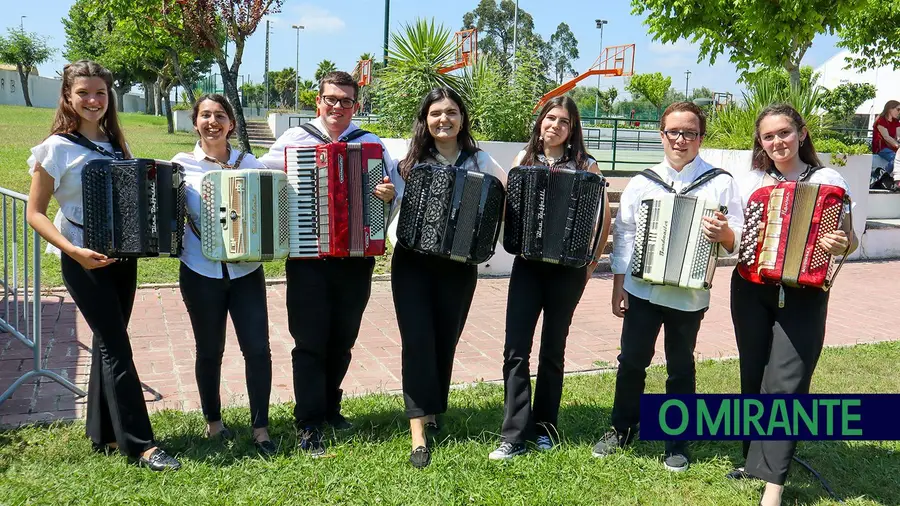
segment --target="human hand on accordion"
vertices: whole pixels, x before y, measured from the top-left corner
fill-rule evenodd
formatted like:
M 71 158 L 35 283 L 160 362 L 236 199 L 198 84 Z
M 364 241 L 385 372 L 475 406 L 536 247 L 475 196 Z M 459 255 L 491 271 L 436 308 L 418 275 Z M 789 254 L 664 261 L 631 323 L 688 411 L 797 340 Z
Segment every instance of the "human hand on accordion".
M 847 251 L 850 244 L 849 238 L 844 230 L 838 229 L 833 232 L 823 235 L 818 242 L 818 247 L 832 255 L 844 255 Z
M 80 247 L 77 247 L 67 254 L 81 265 L 85 270 L 90 270 L 105 267 L 115 262 L 116 258 L 111 258 L 89 249 Z
M 730 228 L 726 216 L 720 211 L 716 211 L 713 217 L 705 216 L 702 219 L 702 228 L 704 236 L 712 243 L 727 243 L 726 244 L 733 242 L 734 234 Z
M 392 201 L 395 195 L 395 188 L 388 177 L 384 177 L 383 183 L 376 186 L 374 191 L 374 195 L 380 199 L 386 202 Z

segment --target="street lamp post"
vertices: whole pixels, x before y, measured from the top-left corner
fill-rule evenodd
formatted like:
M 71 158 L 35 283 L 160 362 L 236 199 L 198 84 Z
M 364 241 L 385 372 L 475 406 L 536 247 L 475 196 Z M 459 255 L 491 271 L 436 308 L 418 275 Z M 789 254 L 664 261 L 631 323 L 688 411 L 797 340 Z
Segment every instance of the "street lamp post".
M 24 32 L 24 21 L 22 20 L 28 16 L 23 15 L 21 16 L 20 17 L 20 30 Z
M 603 53 L 603 26 L 608 23 L 608 20 L 598 19 L 596 21 L 596 26 L 600 31 L 600 52 L 601 58 Z M 599 103 L 600 83 L 601 75 L 598 74 L 597 83 L 597 92 L 595 98 L 595 109 L 594 113 L 595 121 L 599 114 Z
M 390 0 L 385 0 L 384 28 L 383 45 L 383 66 L 387 68 L 388 62 L 389 29 Z
M 685 72 L 686 76 L 685 95 L 685 100 L 688 100 L 689 78 L 691 73 L 690 69 Z
M 295 78 L 295 111 L 298 110 L 298 106 L 299 102 L 298 100 L 299 94 L 299 40 L 300 30 L 306 28 L 302 25 L 292 25 L 292 28 L 296 29 L 297 37 L 296 59 Z
M 515 73 L 517 61 L 516 55 L 517 49 L 517 40 L 518 18 L 518 0 L 516 0 L 515 6 L 514 17 L 514 30 L 513 49 L 513 53 L 512 57 L 513 59 L 513 63 L 512 67 L 513 69 L 513 73 Z

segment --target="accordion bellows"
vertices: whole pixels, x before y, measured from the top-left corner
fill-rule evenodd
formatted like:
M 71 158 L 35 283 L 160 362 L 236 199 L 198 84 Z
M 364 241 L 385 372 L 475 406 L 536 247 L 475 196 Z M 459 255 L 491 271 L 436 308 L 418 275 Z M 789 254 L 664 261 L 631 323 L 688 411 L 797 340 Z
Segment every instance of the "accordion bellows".
M 382 183 L 384 171 L 383 149 L 380 143 L 334 143 L 304 147 L 286 147 L 285 152 L 285 168 L 288 184 L 290 247 L 289 258 L 359 257 L 384 255 L 385 251 L 387 204 L 374 195 L 375 186 Z
M 397 232 L 399 245 L 412 250 L 465 263 L 476 264 L 487 261 L 494 253 L 499 234 L 501 217 L 505 198 L 503 186 L 499 179 L 489 174 L 436 164 L 420 164 L 413 167 L 406 179 Z
M 169 256 L 176 257 L 181 254 L 185 219 L 185 196 L 184 171 L 182 165 L 150 159 L 131 159 L 123 160 L 97 159 L 87 163 L 82 172 L 85 247 L 109 257 L 117 258 Z
M 575 267 L 583 267 L 593 259 L 601 233 L 605 198 L 606 180 L 601 176 L 587 171 L 558 168 L 520 166 L 512 169 L 508 175 L 503 247 L 508 253 L 529 259 Z
M 672 286 L 694 289 L 710 289 L 715 271 L 718 248 L 704 236 L 701 227 L 703 216 L 714 216 L 716 211 L 727 212 L 718 202 L 681 194 L 669 194 L 641 201 L 638 211 L 631 266 L 631 275 L 651 284 Z
M 808 286 L 828 289 L 832 281 L 833 256 L 818 247 L 818 241 L 823 235 L 836 231 L 841 225 L 845 202 L 848 198 L 844 189 L 838 186 L 798 182 L 781 182 L 776 185 L 759 188 L 750 196 L 745 212 L 745 221 L 739 249 L 738 271 L 743 278 L 755 283 L 782 283 L 791 287 Z
M 263 261 L 286 258 L 289 250 L 289 229 L 287 176 L 281 171 L 249 169 L 245 170 L 217 170 L 206 173 L 201 181 L 200 239 L 202 251 L 205 257 L 214 261 Z

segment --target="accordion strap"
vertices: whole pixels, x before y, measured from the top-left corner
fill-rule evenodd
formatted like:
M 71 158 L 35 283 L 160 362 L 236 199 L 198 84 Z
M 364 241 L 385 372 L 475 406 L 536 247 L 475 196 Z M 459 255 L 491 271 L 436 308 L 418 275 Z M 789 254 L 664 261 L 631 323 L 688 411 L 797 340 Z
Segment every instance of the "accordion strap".
M 798 181 L 804 181 L 810 179 L 814 173 L 824 167 L 818 166 L 807 165 L 807 168 L 799 175 Z M 773 166 L 769 168 L 766 172 L 770 176 L 777 181 L 783 182 L 787 180 L 783 174 L 779 170 Z
M 98 153 L 104 156 L 115 159 L 120 160 L 125 158 L 124 152 L 116 139 L 110 136 L 110 143 L 114 149 L 112 153 L 86 138 L 84 135 L 77 131 L 70 133 L 63 133 L 55 134 L 66 139 L 87 149 Z
M 650 169 L 646 169 L 638 174 L 658 184 L 671 193 L 676 193 L 684 195 L 697 188 L 714 178 L 720 175 L 727 175 L 732 178 L 730 173 L 720 168 L 714 168 L 702 174 L 679 192 L 675 190 L 673 186 L 664 181 L 656 172 Z
M 309 134 L 325 144 L 329 144 L 333 142 L 330 138 L 326 137 L 319 129 L 308 123 L 304 123 L 299 126 Z M 370 133 L 371 132 L 361 129 L 357 129 L 344 136 L 340 137 L 337 142 L 349 142 Z

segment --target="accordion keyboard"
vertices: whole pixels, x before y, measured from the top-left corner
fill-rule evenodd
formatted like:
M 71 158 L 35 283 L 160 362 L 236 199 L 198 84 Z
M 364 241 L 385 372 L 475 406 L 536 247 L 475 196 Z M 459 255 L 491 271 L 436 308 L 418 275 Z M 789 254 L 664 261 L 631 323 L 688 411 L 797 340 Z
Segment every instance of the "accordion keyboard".
M 317 223 L 317 210 L 319 194 L 317 190 L 316 163 L 316 147 L 304 148 L 288 148 L 286 152 L 286 167 L 289 186 L 288 194 L 289 212 L 291 216 L 289 231 L 290 235 L 290 258 L 306 257 L 317 258 L 319 254 L 319 223 Z

